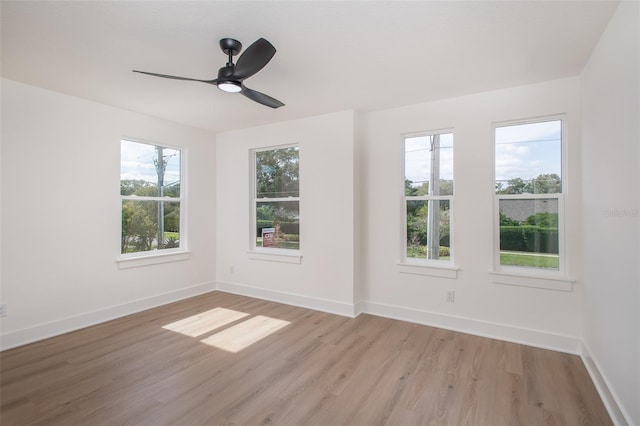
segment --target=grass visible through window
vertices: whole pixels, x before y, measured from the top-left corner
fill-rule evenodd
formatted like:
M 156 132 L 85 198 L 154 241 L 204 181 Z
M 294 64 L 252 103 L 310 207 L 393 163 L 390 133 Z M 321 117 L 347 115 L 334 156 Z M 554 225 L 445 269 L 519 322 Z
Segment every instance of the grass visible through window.
M 511 252 L 500 252 L 500 265 L 511 266 L 532 267 L 550 269 L 559 269 L 559 258 L 557 255 Z

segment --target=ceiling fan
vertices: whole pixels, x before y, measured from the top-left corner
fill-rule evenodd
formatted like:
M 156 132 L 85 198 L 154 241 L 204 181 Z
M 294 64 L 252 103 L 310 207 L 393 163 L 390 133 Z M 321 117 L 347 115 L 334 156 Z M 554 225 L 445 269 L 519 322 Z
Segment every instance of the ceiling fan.
M 239 93 L 254 101 L 274 109 L 285 105 L 276 99 L 257 91 L 250 89 L 244 85 L 243 81 L 252 76 L 262 69 L 271 59 L 274 55 L 276 51 L 275 47 L 266 39 L 260 38 L 248 47 L 238 59 L 235 65 L 233 62 L 233 56 L 237 55 L 242 49 L 242 45 L 239 41 L 229 38 L 224 38 L 220 40 L 220 47 L 225 54 L 228 55 L 228 61 L 226 65 L 219 69 L 217 79 L 206 80 L 176 76 L 133 70 L 135 72 L 163 78 L 192 81 L 196 81 L 215 85 L 220 89 L 226 92 Z

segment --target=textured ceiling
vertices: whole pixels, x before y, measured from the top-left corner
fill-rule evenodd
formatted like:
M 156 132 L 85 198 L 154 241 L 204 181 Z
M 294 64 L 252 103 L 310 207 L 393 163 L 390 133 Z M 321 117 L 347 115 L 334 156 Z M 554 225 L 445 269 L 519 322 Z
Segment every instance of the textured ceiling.
M 357 1 L 305 2 L 136 1 L 65 2 L 1 1 L 1 77 L 214 131 L 233 129 L 349 109 L 374 110 L 578 75 L 617 5 L 616 1 L 449 1 Z M 161 79 L 130 72 L 134 69 L 199 78 L 214 78 L 227 59 L 218 46 L 219 38 L 234 37 L 246 46 L 263 36 L 277 48 L 277 54 L 262 71 L 245 81 L 247 86 L 283 101 L 287 106 L 274 110 L 255 103 L 240 95 L 224 93 L 211 84 Z

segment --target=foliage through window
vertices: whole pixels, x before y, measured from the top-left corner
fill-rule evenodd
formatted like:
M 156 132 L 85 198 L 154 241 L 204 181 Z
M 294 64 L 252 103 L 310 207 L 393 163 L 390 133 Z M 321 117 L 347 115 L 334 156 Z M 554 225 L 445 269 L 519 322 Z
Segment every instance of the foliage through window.
M 121 173 L 120 188 L 122 213 L 121 218 L 121 254 L 148 252 L 159 250 L 177 249 L 181 247 L 181 206 L 183 202 L 181 187 L 181 151 L 177 149 L 125 140 L 121 140 Z
M 562 119 L 550 120 L 506 125 L 495 127 L 495 189 L 497 208 L 498 240 L 499 252 L 497 257 L 499 266 L 560 270 L 561 238 L 560 227 L 561 221 L 563 184 L 562 179 Z
M 254 219 L 254 235 L 255 247 L 299 250 L 300 244 L 299 173 L 299 148 L 295 146 L 254 151 L 255 166 Z
M 451 236 L 451 215 L 454 190 L 453 179 L 453 133 L 434 133 L 404 138 L 404 199 L 406 234 L 405 243 L 405 258 L 424 259 L 451 261 L 452 257 Z

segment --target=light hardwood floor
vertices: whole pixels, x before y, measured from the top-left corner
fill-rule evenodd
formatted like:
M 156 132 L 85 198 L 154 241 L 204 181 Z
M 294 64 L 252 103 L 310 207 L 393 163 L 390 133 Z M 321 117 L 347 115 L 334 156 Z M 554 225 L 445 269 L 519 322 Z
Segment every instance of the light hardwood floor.
M 215 292 L 0 353 L 0 423 L 4 425 L 189 425 L 212 424 L 249 425 L 255 424 L 300 425 L 603 425 L 612 424 L 580 359 L 576 356 L 368 315 L 353 319 L 220 292 Z

